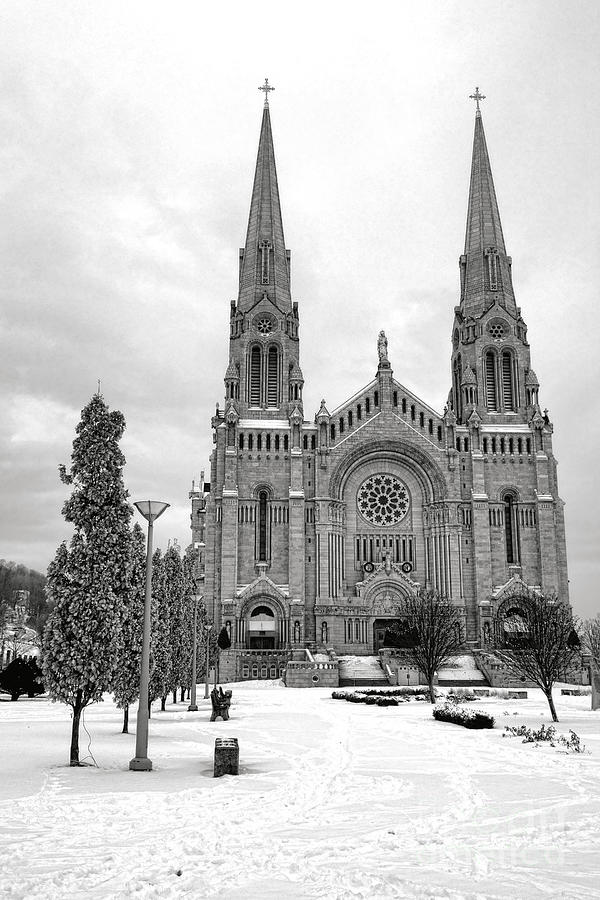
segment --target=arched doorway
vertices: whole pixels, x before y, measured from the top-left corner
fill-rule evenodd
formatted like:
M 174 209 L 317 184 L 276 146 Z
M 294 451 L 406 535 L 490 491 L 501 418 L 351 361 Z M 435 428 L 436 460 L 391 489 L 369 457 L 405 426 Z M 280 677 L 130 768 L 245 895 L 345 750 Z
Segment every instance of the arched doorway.
M 373 638 L 374 650 L 377 655 L 380 648 L 387 648 L 404 649 L 414 647 L 418 640 L 416 631 L 410 627 L 408 619 L 404 616 L 399 618 L 383 618 L 375 619 L 373 626 Z
M 257 650 L 264 649 L 274 649 L 276 645 L 276 620 L 275 613 L 271 607 L 265 604 L 261 604 L 252 610 L 248 619 L 247 634 L 247 645 L 249 649 Z
M 529 636 L 529 628 L 526 611 L 520 606 L 516 605 L 507 609 L 504 613 L 502 623 L 502 639 L 505 644 L 517 645 L 525 643 Z
M 387 647 L 393 647 L 397 646 L 397 640 L 394 633 L 397 629 L 401 627 L 401 620 L 396 618 L 379 618 L 374 620 L 373 625 L 373 645 L 374 653 L 377 655 L 380 649 Z

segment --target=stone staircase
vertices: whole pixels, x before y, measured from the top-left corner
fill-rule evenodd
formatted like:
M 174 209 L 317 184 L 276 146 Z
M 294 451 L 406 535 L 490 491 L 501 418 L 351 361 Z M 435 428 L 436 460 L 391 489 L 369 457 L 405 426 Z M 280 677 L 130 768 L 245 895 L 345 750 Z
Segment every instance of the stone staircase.
M 339 686 L 344 687 L 379 687 L 388 686 L 389 682 L 382 669 L 378 656 L 339 656 L 338 660 L 339 666 Z
M 489 682 L 484 674 L 478 667 L 475 659 L 473 655 L 470 653 L 454 657 L 452 661 L 438 671 L 438 685 L 441 687 L 482 687 L 489 686 Z

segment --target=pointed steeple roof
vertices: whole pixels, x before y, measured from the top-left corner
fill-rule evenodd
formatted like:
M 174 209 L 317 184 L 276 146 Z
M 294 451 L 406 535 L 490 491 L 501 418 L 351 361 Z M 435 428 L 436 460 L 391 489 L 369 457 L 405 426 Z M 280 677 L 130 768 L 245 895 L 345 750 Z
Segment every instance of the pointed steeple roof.
M 463 314 L 478 317 L 487 308 L 497 302 L 512 312 L 516 313 L 510 268 L 511 260 L 507 255 L 481 114 L 478 107 L 476 111 L 464 254 L 460 264 L 465 267 L 462 282 L 461 303 Z
M 506 253 L 503 234 L 481 114 L 479 109 L 476 113 L 466 232 L 465 245 L 465 254 L 493 246 Z
M 265 98 L 246 240 L 241 263 L 238 307 L 243 311 L 249 309 L 266 294 L 282 312 L 291 311 L 289 256 L 286 250 L 280 204 L 268 99 Z

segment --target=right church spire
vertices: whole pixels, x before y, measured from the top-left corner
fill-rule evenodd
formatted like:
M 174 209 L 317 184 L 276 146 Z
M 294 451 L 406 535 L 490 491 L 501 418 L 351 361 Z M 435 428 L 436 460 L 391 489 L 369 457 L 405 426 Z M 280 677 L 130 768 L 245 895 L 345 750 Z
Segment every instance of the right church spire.
M 511 258 L 507 255 L 479 103 L 483 98 L 477 87 L 471 98 L 477 101 L 464 253 L 460 258 L 461 286 L 460 303 L 456 308 L 453 328 L 452 377 L 453 384 L 448 401 L 460 425 L 470 422 L 527 424 L 537 410 L 537 380 L 530 367 L 530 357 L 526 325 L 515 302 L 511 272 Z
M 498 303 L 514 314 L 516 310 L 511 274 L 511 258 L 507 255 L 479 103 L 484 98 L 477 87 L 471 98 L 477 101 L 464 253 L 460 258 L 461 276 L 461 310 L 464 316 L 478 317 L 494 303 Z

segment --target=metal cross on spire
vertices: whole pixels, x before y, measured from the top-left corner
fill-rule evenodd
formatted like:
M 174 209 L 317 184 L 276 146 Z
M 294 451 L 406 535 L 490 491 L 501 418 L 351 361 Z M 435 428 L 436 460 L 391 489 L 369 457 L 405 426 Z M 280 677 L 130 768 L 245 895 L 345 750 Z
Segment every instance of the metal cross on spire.
M 268 106 L 268 95 L 270 91 L 274 91 L 275 89 L 274 87 L 269 85 L 269 80 L 265 77 L 265 84 L 257 88 L 265 93 L 265 100 L 264 102 L 265 106 Z
M 480 113 L 480 108 L 479 104 L 480 100 L 485 99 L 485 95 L 482 95 L 479 91 L 479 87 L 475 87 L 475 94 L 469 95 L 469 99 L 472 99 L 476 101 L 476 111 Z

